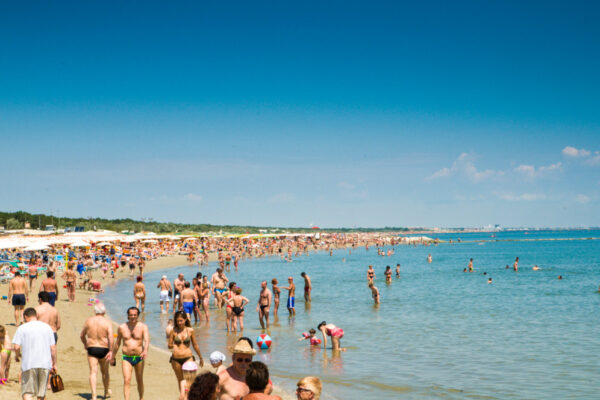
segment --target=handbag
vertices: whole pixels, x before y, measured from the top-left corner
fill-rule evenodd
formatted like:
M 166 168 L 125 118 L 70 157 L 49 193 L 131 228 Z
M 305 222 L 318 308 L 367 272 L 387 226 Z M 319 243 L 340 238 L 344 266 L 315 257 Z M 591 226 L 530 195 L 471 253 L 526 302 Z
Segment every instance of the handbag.
M 57 374 L 52 374 L 50 379 L 50 383 L 53 394 L 54 393 L 64 390 L 64 386 L 62 378 Z

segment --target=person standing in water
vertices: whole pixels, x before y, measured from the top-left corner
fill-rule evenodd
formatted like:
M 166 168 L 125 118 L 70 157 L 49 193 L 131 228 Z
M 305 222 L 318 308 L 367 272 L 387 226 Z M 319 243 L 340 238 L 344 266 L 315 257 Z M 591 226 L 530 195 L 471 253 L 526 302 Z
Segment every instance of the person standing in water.
M 428 263 L 432 263 L 432 258 L 431 254 L 429 254 L 427 259 Z
M 513 268 L 515 272 L 518 272 L 518 269 L 519 257 L 516 257 L 515 261 L 513 265 Z
M 372 265 L 369 265 L 368 268 L 367 275 L 367 279 L 368 283 L 373 283 L 373 282 L 375 278 L 375 272 Z
M 386 269 L 384 273 L 386 281 L 388 284 L 392 282 L 392 273 L 391 268 L 390 266 L 386 266 Z
M 396 266 L 396 278 L 400 278 L 400 265 L 399 262 Z
M 473 258 L 470 258 L 470 260 L 468 266 L 468 272 L 473 272 Z
M 261 290 L 259 296 L 258 305 L 256 309 L 259 315 L 259 321 L 261 325 L 262 329 L 269 328 L 269 312 L 272 298 L 272 294 L 267 285 L 267 281 L 263 281 L 261 284 Z
M 379 291 L 377 287 L 375 287 L 373 283 L 371 283 L 368 285 L 371 290 L 373 299 L 375 304 L 380 304 L 380 295 Z
M 288 290 L 287 308 L 288 308 L 289 313 L 290 317 L 295 315 L 295 285 L 293 281 L 293 277 L 290 276 L 288 279 L 289 286 L 281 288 L 284 289 Z
M 301 275 L 303 277 L 304 281 L 304 297 L 306 302 L 310 302 L 311 300 L 311 296 L 312 286 L 310 277 L 304 272 L 302 272 Z
M 273 305 L 274 303 L 274 318 L 277 318 L 277 314 L 279 306 L 279 302 L 281 290 L 277 285 L 278 285 L 278 280 L 275 278 L 273 278 L 272 281 Z
M 136 280 L 137 280 L 136 285 L 135 283 L 133 291 L 134 297 L 134 299 L 136 303 L 136 307 L 139 309 L 140 307 L 142 312 L 146 311 L 145 310 L 145 301 L 146 295 L 145 286 L 142 281 L 142 276 L 138 276 Z

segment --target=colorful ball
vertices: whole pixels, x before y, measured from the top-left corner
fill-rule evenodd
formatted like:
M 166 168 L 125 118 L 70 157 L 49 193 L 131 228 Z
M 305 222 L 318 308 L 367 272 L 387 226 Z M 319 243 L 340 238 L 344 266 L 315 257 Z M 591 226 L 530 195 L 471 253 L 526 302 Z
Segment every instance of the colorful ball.
M 265 350 L 270 348 L 272 341 L 271 337 L 267 334 L 260 334 L 256 339 L 257 346 L 261 349 Z

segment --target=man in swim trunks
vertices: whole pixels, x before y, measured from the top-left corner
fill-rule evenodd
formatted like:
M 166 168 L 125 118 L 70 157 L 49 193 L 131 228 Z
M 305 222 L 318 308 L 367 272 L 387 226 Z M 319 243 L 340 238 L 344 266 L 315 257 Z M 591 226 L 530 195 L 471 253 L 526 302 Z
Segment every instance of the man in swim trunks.
M 302 272 L 301 275 L 303 277 L 304 281 L 304 297 L 306 302 L 310 302 L 311 300 L 311 296 L 312 286 L 310 277 L 304 272 Z
M 29 287 L 29 291 L 33 292 L 33 288 L 37 279 L 38 271 L 37 267 L 38 269 L 37 263 L 35 260 L 31 260 L 29 265 L 28 267 Z
M 139 310 L 141 303 L 141 311 L 144 312 L 145 310 L 145 301 L 146 295 L 145 286 L 142 281 L 142 276 L 138 276 L 136 280 L 137 280 L 136 284 L 134 286 L 133 292 L 135 303 L 136 301 L 136 306 Z
M 185 281 L 184 288 L 181 292 L 180 295 L 183 306 L 183 310 L 187 316 L 190 321 L 194 310 L 194 306 L 197 299 L 196 293 L 191 287 L 190 282 Z
M 288 290 L 288 295 L 287 306 L 289 313 L 290 317 L 295 315 L 295 285 L 293 281 L 293 277 L 290 276 L 288 279 L 289 286 L 280 288 Z
M 97 400 L 96 385 L 98 366 L 100 367 L 104 389 L 104 398 L 113 394 L 109 388 L 110 379 L 109 374 L 109 362 L 112 358 L 112 353 L 110 350 L 113 345 L 113 339 L 112 324 L 105 316 L 106 311 L 105 306 L 101 303 L 97 303 L 94 308 L 95 316 L 88 318 L 84 324 L 80 337 L 86 350 L 90 373 L 89 379 L 92 392 L 92 400 Z
M 183 291 L 185 282 L 184 275 L 180 273 L 173 283 L 174 288 L 173 309 L 174 310 L 181 310 L 182 308 L 182 304 L 180 296 L 181 291 Z
M 229 279 L 223 274 L 223 270 L 220 268 L 218 268 L 215 274 L 212 275 L 211 280 L 214 288 L 215 300 L 216 305 L 220 310 L 225 301 L 222 296 L 222 293 L 226 291 L 225 286 Z
M 14 278 L 10 281 L 9 288 L 8 297 L 8 301 L 11 302 L 14 307 L 14 314 L 16 326 L 19 326 L 22 322 L 21 320 L 24 307 L 28 301 L 28 287 L 26 282 L 21 275 L 19 271 L 14 272 Z
M 164 274 L 156 287 L 160 289 L 160 301 L 161 313 L 169 313 L 169 298 L 172 287 L 170 282 Z M 162 307 L 166 302 L 166 310 Z
M 261 291 L 259 295 L 258 305 L 256 309 L 259 315 L 259 321 L 263 329 L 269 328 L 269 312 L 272 299 L 272 294 L 271 290 L 267 287 L 267 281 L 263 281 L 261 284 Z
M 143 400 L 144 392 L 143 376 L 144 360 L 147 354 L 150 343 L 150 338 L 148 328 L 145 324 L 138 322 L 139 310 L 135 307 L 131 307 L 127 310 L 128 322 L 120 325 L 118 329 L 118 335 L 113 347 L 113 354 L 116 356 L 122 340 L 123 342 L 122 366 L 124 381 L 124 400 L 130 400 L 130 383 L 133 371 L 135 371 L 138 392 L 140 400 Z
M 50 298 L 49 304 L 55 307 L 55 302 L 58 298 L 58 286 L 56 281 L 54 278 L 54 271 L 47 271 L 47 278 L 43 280 L 40 286 L 39 292 L 45 291 L 49 294 Z
M 46 292 L 39 292 L 38 297 L 39 305 L 35 308 L 37 315 L 37 319 L 42 322 L 47 323 L 52 329 L 54 336 L 56 345 L 57 339 L 57 331 L 61 328 L 61 323 L 60 316 L 57 309 L 49 304 L 50 295 Z

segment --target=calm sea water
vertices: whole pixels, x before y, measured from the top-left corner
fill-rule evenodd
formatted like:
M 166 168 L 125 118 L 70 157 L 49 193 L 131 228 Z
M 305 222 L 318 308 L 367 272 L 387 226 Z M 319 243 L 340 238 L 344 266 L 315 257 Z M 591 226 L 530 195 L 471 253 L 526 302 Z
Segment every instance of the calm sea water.
M 392 257 L 378 257 L 376 249 L 336 250 L 332 256 L 323 252 L 301 257 L 289 263 L 275 257 L 240 262 L 239 271 L 227 274 L 242 287 L 252 306 L 247 306 L 245 335 L 255 339 L 260 327 L 255 309 L 262 280 L 276 278 L 285 285 L 288 275 L 293 275 L 299 288 L 296 302 L 297 316 L 290 321 L 285 308 L 286 295 L 283 291 L 279 318 L 269 332 L 274 342 L 271 349 L 254 357 L 268 364 L 276 384 L 292 395 L 298 377 L 317 374 L 324 382 L 324 399 L 439 398 L 459 399 L 470 398 L 508 399 L 597 398 L 600 391 L 600 292 L 600 240 L 564 240 L 538 241 L 534 239 L 600 238 L 600 231 L 535 231 L 528 234 L 520 232 L 499 232 L 494 239 L 488 234 L 437 235 L 442 240 L 461 238 L 462 243 L 433 246 L 397 246 Z M 154 344 L 166 348 L 164 337 L 165 317 L 159 314 L 157 281 L 164 272 L 171 280 L 181 271 L 191 280 L 199 267 L 182 267 L 148 273 L 145 280 L 150 295 L 144 322 L 149 324 Z M 349 350 L 335 357 L 330 350 L 311 349 L 306 342 L 297 341 L 301 334 L 324 319 L 345 329 L 342 345 Z M 220 350 L 230 356 L 226 349 L 236 340 L 234 335 L 226 335 L 223 315 L 213 309 L 210 327 L 203 322 L 196 330 L 203 355 L 207 358 L 211 351 Z M 107 288 L 104 298 L 112 319 L 125 320 L 125 310 L 132 301 L 132 281 L 122 281 Z M 375 268 L 382 304 L 375 308 L 366 284 L 366 270 L 369 263 Z M 310 275 L 313 283 L 313 304 L 307 308 L 302 298 L 302 270 Z M 386 264 L 394 268 L 397 262 L 401 264 L 401 277 L 386 286 L 383 274 Z M 517 274 L 504 266 L 512 264 L 516 256 L 520 256 L 520 270 Z M 474 258 L 475 273 L 462 273 L 470 257 Z M 211 275 L 217 265 L 212 264 L 200 270 Z M 426 263 L 429 252 L 434 263 Z M 487 277 L 493 277 L 493 284 L 487 284 Z M 541 271 L 531 271 L 535 263 Z

